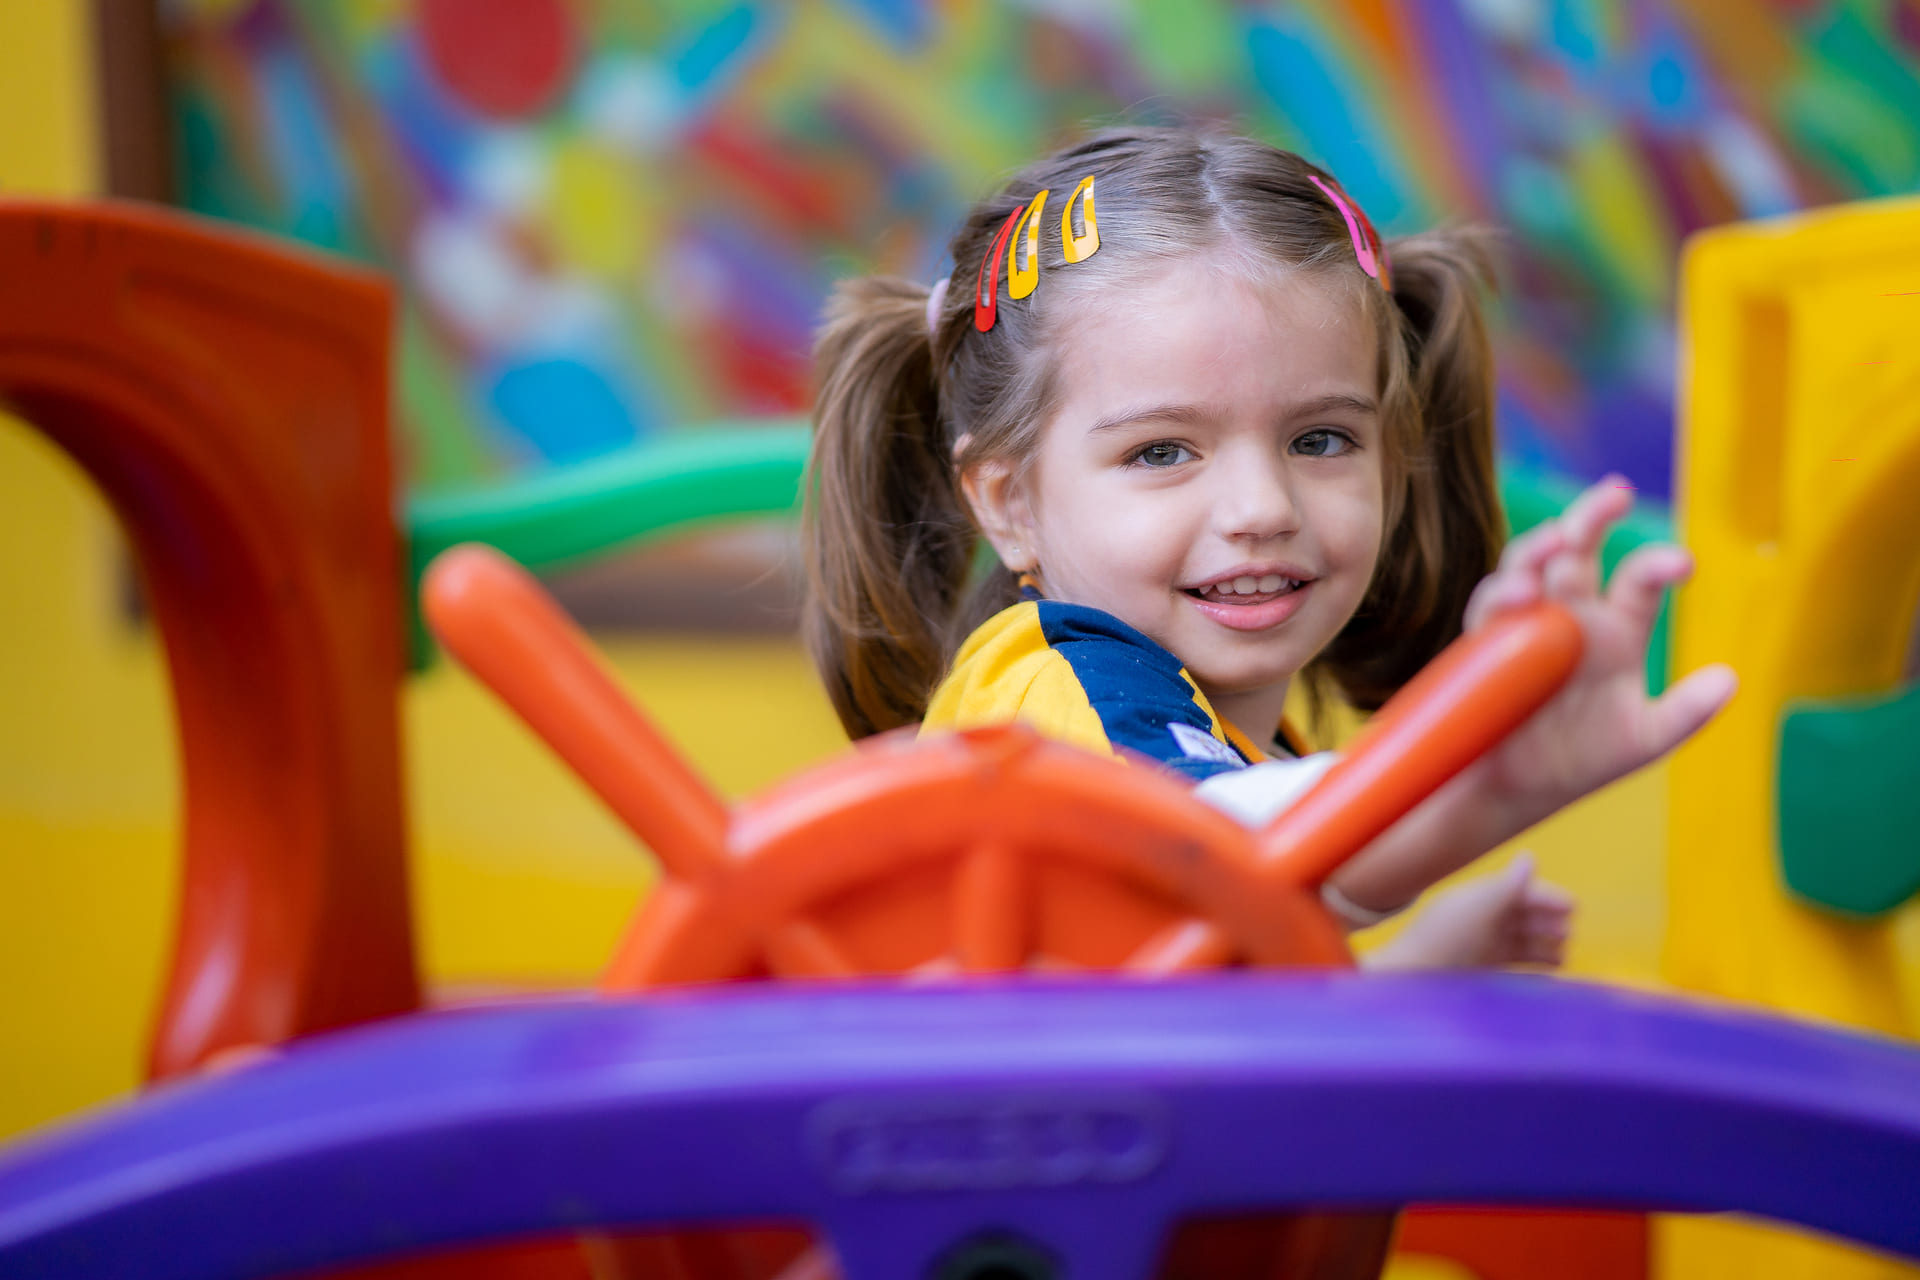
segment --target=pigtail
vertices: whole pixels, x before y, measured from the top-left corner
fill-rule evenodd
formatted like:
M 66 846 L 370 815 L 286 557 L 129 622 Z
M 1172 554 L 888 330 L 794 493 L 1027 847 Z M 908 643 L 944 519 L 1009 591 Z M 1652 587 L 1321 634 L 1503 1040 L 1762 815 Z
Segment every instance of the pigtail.
M 1338 685 L 1347 702 L 1360 710 L 1375 710 L 1461 632 L 1466 604 L 1477 582 L 1496 567 L 1506 531 L 1494 468 L 1494 364 L 1481 305 L 1482 292 L 1493 288 L 1495 231 L 1481 226 L 1432 231 L 1395 241 L 1389 247 L 1396 320 L 1417 420 L 1405 425 L 1400 485 L 1389 505 L 1388 533 L 1374 581 L 1356 616 L 1324 652 L 1317 666 Z
M 965 585 L 975 532 L 956 488 L 950 446 L 945 438 L 926 317 L 927 286 L 899 279 L 871 277 L 844 282 L 833 293 L 815 349 L 816 396 L 813 441 L 802 513 L 802 535 L 809 588 L 802 616 L 803 636 L 843 725 L 855 739 L 918 720 L 945 664 L 949 629 Z

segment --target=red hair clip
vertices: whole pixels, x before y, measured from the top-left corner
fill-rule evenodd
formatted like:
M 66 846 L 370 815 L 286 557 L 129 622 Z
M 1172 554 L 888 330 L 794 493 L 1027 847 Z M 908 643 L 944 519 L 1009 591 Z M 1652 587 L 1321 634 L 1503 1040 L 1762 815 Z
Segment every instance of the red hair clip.
M 992 248 L 982 261 L 976 282 L 974 323 L 977 330 L 983 333 L 991 330 L 997 319 L 997 298 L 999 286 L 999 261 L 1013 227 L 1028 207 L 1023 203 L 1010 214 L 995 238 Z
M 1346 223 L 1359 265 L 1367 275 L 1377 280 L 1385 290 L 1391 291 L 1390 270 L 1386 254 L 1375 229 L 1356 203 L 1350 203 L 1348 199 L 1318 176 L 1309 174 L 1310 181 L 1323 192 L 1341 213 Z

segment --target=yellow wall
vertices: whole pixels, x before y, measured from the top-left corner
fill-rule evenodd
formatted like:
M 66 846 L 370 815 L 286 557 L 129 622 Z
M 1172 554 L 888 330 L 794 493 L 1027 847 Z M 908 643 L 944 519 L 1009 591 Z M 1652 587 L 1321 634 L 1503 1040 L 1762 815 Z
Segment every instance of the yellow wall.
M 174 821 L 166 711 L 150 650 L 102 623 L 113 613 L 111 526 L 70 467 L 39 439 L 0 417 L 0 975 L 0 1132 L 114 1091 L 131 1081 L 131 1040 L 100 1013 L 151 998 L 161 919 L 170 907 L 168 883 L 154 836 Z M 0 191 L 64 196 L 89 194 L 97 182 L 88 59 L 87 5 L 81 0 L 33 0 L 0 9 Z M 94 732 L 106 710 L 111 733 Z
M 85 195 L 95 190 L 99 179 L 96 162 L 94 105 L 91 92 L 89 6 L 85 0 L 19 0 L 0 8 L 0 119 L 7 123 L 0 131 L 0 189 L 12 194 Z

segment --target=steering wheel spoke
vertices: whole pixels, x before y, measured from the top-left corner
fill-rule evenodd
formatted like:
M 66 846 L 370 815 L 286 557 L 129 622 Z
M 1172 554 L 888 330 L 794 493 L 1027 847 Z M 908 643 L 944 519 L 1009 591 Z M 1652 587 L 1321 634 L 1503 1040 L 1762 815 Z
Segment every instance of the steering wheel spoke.
M 847 955 L 837 942 L 814 920 L 804 916 L 790 920 L 770 932 L 762 942 L 762 951 L 769 968 L 777 977 L 828 978 L 846 978 L 858 975 L 862 970 Z
M 1234 959 L 1234 949 L 1227 935 L 1216 925 L 1196 917 L 1188 917 L 1171 923 L 1141 944 L 1121 966 L 1123 971 L 1138 974 L 1159 975 L 1224 967 Z
M 954 951 L 961 971 L 968 973 L 1000 973 L 1022 969 L 1029 958 L 1033 917 L 1031 868 L 1010 843 L 986 839 L 963 853 L 952 893 L 952 923 Z

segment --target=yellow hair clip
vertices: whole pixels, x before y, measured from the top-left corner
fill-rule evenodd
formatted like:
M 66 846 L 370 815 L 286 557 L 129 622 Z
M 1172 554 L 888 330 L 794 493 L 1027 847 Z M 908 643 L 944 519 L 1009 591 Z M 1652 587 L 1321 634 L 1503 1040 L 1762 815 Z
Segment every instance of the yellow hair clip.
M 1061 239 L 1065 261 L 1070 264 L 1082 261 L 1098 250 L 1100 242 L 1096 219 L 1094 194 L 1095 176 L 1089 175 L 1081 181 L 1063 207 L 1061 218 Z M 1072 215 L 1077 200 L 1082 204 L 1084 233 L 1075 236 L 1072 227 Z
M 1040 217 L 1050 193 L 1050 189 L 1043 189 L 1031 201 L 1014 233 L 1008 255 L 1008 295 L 1010 299 L 1022 299 L 1033 293 L 1038 283 L 1040 268 Z M 1026 264 L 1024 268 L 1019 265 L 1020 249 L 1026 248 Z

